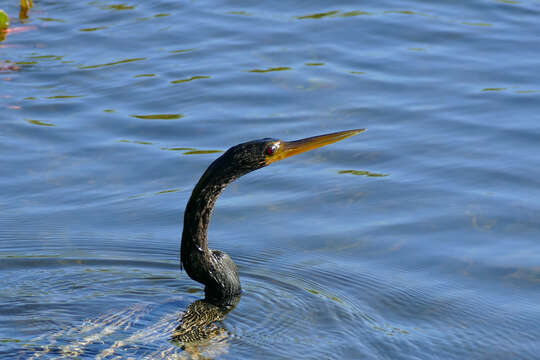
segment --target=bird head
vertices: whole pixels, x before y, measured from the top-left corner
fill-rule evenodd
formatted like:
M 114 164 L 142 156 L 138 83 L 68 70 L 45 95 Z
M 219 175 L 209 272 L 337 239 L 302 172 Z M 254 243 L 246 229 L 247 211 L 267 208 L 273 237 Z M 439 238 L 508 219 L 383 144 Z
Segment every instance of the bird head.
M 311 137 L 293 141 L 287 141 L 271 138 L 267 138 L 251 141 L 233 146 L 222 155 L 226 163 L 245 174 L 246 173 L 261 168 L 270 164 L 298 154 L 318 148 L 344 139 L 359 134 L 366 129 L 355 129 Z

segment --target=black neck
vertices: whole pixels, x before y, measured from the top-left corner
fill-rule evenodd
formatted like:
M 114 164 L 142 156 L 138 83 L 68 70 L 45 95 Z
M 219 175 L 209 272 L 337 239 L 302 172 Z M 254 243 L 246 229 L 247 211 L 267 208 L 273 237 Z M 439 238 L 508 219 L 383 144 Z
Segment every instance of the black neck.
M 184 223 L 180 255 L 182 264 L 188 275 L 194 280 L 204 284 L 207 297 L 210 295 L 215 298 L 239 294 L 240 286 L 236 267 L 226 254 L 208 249 L 207 233 L 211 215 L 216 200 L 226 186 L 244 173 L 230 167 L 230 162 L 225 154 L 213 162 L 205 172 L 195 187 L 187 204 L 184 216 Z
M 181 252 L 184 253 L 184 248 L 188 252 L 195 250 L 201 251 L 208 251 L 207 233 L 210 219 L 216 200 L 227 185 L 239 176 L 227 171 L 225 167 L 221 165 L 222 156 L 214 161 L 204 173 L 195 187 L 185 209 L 182 239 Z

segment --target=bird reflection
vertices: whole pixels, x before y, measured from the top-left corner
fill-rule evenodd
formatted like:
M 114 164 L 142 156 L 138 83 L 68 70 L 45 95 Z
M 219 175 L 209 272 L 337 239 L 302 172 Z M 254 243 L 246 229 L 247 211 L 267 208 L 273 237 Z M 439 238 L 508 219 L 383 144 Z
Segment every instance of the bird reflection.
M 229 299 L 226 304 L 213 303 L 204 299 L 198 300 L 189 305 L 181 319 L 179 324 L 173 332 L 171 338 L 172 343 L 180 347 L 194 358 L 205 358 L 201 355 L 208 350 L 212 345 L 222 341 L 222 345 L 226 345 L 225 339 L 227 339 L 229 335 L 228 331 L 219 324 L 231 310 L 233 310 L 240 299 L 240 295 L 237 296 Z M 215 353 L 217 349 L 213 349 Z

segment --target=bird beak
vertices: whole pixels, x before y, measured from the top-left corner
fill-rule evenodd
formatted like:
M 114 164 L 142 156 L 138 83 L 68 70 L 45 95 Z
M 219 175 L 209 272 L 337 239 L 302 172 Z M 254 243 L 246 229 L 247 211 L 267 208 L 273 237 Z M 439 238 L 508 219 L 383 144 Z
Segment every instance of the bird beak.
M 266 159 L 266 163 L 267 165 L 274 162 L 308 151 L 339 141 L 358 134 L 366 130 L 364 129 L 353 129 L 355 130 L 350 130 L 327 134 L 288 142 L 284 141 L 281 141 L 278 151 L 272 156 Z

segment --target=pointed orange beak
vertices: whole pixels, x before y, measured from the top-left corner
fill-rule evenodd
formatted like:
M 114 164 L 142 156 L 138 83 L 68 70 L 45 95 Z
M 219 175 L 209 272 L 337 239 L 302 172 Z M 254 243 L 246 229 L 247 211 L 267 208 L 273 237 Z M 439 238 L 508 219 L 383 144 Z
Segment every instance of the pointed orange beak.
M 353 129 L 355 130 L 350 130 L 333 133 L 287 142 L 285 141 L 281 141 L 278 149 L 274 155 L 266 159 L 266 163 L 267 165 L 280 160 L 308 151 L 330 144 L 337 142 L 365 131 L 365 129 Z

